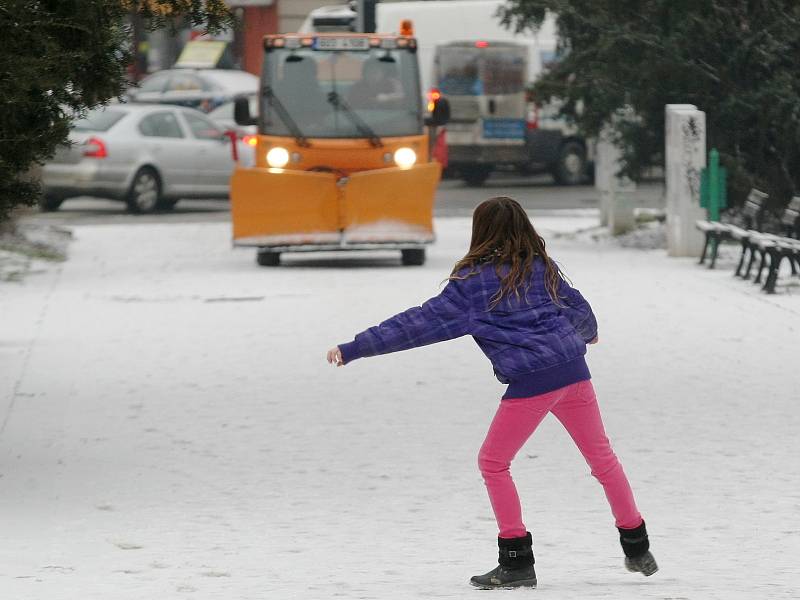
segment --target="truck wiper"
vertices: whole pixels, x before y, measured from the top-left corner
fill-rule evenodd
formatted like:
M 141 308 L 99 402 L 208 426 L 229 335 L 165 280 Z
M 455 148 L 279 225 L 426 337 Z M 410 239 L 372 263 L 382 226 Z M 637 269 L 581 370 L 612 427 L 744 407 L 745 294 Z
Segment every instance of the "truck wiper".
M 287 127 L 297 143 L 301 147 L 310 147 L 311 145 L 303 134 L 296 122 L 280 100 L 275 94 L 271 86 L 268 85 L 263 87 L 263 94 L 267 99 L 270 106 L 274 108 L 280 118 Z
M 341 97 L 336 91 L 330 91 L 327 96 L 328 102 L 338 109 L 340 108 L 356 127 L 362 135 L 366 137 L 372 147 L 383 147 L 382 141 L 375 132 Z

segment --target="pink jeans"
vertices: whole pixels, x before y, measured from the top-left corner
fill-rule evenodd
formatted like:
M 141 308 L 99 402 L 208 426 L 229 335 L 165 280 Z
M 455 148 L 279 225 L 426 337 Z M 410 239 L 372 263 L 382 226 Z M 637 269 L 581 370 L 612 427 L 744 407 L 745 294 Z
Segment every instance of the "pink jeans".
M 611 447 L 605 432 L 593 387 L 590 381 L 583 381 L 547 393 L 527 398 L 502 400 L 479 453 L 478 464 L 486 485 L 498 525 L 500 538 L 524 537 L 527 531 L 522 519 L 520 501 L 509 470 L 510 463 L 547 414 L 551 411 L 564 426 L 576 444 L 591 469 L 591 473 L 602 484 L 618 528 L 635 528 L 641 524 L 642 518 L 636 506 L 632 491 L 621 465 Z

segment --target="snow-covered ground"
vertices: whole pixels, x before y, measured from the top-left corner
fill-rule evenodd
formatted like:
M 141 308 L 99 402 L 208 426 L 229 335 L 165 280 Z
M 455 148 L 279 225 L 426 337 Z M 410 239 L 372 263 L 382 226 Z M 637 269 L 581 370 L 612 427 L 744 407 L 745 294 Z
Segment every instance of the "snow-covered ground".
M 394 254 L 290 257 L 281 268 L 258 268 L 251 250 L 231 250 L 227 223 L 76 226 L 69 261 L 0 288 L 0 598 L 7 600 L 112 599 L 458 599 L 485 593 L 468 587 L 469 576 L 489 570 L 496 561 L 495 525 L 475 458 L 502 391 L 487 362 L 469 338 L 331 369 L 324 361 L 326 349 L 381 319 L 432 296 L 469 241 L 468 219 L 438 220 L 438 241 L 423 268 L 402 267 Z M 661 570 L 652 578 L 626 573 L 606 498 L 557 420 L 548 418 L 511 465 L 535 544 L 539 587 L 536 591 L 499 592 L 553 599 L 730 598 L 796 598 L 800 573 L 800 295 L 796 286 L 766 297 L 754 285 L 731 278 L 733 252 L 713 272 L 696 266 L 693 259 L 667 259 L 663 251 L 632 250 L 552 234 L 593 225 L 596 214 L 533 215 L 552 252 L 594 306 L 600 325 L 600 342 L 588 356 L 610 437 L 631 479 Z

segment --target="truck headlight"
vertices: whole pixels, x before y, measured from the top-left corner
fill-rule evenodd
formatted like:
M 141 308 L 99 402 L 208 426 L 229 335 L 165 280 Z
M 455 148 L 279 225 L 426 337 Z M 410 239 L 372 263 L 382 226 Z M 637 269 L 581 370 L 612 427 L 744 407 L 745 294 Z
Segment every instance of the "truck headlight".
M 266 159 L 269 166 L 275 168 L 283 168 L 288 164 L 290 157 L 288 150 L 282 147 L 272 147 L 267 154 Z
M 398 167 L 407 169 L 413 166 L 417 159 L 416 153 L 413 149 L 406 147 L 401 147 L 394 152 L 394 160 Z

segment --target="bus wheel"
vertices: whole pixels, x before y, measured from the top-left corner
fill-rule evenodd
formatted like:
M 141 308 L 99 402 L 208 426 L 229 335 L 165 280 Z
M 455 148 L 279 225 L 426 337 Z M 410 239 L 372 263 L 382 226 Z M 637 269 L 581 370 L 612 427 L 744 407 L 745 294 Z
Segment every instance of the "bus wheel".
M 280 253 L 272 251 L 259 249 L 257 253 L 257 263 L 261 266 L 278 266 L 280 263 Z
M 555 181 L 560 185 L 576 185 L 585 184 L 587 177 L 587 162 L 586 151 L 584 147 L 581 143 L 574 141 L 567 141 L 561 148 L 558 160 L 554 165 L 553 174 Z
M 414 248 L 410 249 L 402 249 L 402 264 L 408 266 L 419 266 L 425 264 L 426 252 L 424 248 Z
M 470 187 L 479 187 L 483 185 L 490 175 L 492 171 L 492 167 L 487 165 L 471 165 L 460 169 L 462 180 Z

